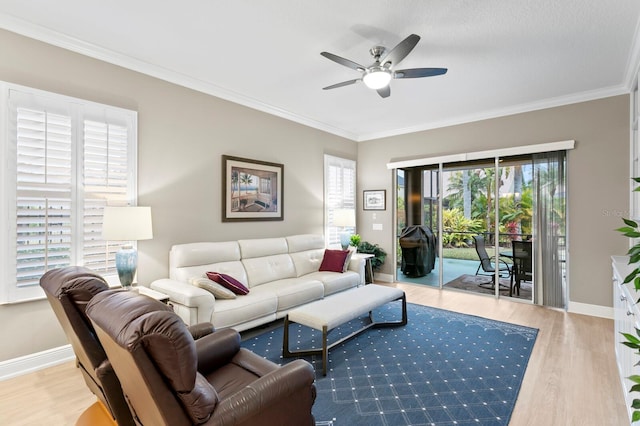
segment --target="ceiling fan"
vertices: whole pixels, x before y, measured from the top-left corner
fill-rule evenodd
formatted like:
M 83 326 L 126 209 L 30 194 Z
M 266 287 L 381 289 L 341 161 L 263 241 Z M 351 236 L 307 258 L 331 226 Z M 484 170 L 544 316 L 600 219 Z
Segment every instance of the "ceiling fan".
M 389 86 L 391 79 L 415 78 L 435 76 L 445 74 L 448 68 L 419 68 L 396 70 L 395 67 L 410 53 L 420 40 L 420 36 L 415 34 L 411 34 L 397 45 L 383 57 L 387 50 L 384 46 L 375 46 L 370 49 L 370 53 L 374 58 L 374 63 L 368 67 L 363 66 L 357 63 L 328 52 L 321 52 L 321 55 L 337 63 L 360 72 L 362 77 L 324 87 L 323 90 L 328 90 L 346 86 L 353 84 L 359 81 L 363 81 L 366 86 L 377 91 L 381 97 L 386 98 L 391 95 Z

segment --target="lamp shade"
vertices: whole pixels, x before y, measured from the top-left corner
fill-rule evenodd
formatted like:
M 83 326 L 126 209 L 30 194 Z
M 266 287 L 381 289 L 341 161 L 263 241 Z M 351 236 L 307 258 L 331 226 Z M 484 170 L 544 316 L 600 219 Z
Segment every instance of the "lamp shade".
M 333 222 L 333 226 L 340 227 L 355 227 L 356 223 L 355 216 L 355 210 L 351 209 L 336 209 L 334 211 Z
M 151 207 L 129 206 L 127 207 L 105 207 L 103 218 L 103 239 L 110 241 L 132 241 L 153 239 L 152 226 Z

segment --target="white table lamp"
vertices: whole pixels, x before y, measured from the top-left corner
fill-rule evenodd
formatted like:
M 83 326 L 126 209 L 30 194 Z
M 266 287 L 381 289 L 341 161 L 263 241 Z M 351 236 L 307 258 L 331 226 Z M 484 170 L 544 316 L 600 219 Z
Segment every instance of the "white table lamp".
M 349 248 L 350 242 L 350 238 L 352 234 L 349 230 L 344 228 L 355 228 L 356 223 L 355 214 L 355 210 L 351 209 L 334 209 L 333 226 L 339 227 L 343 227 L 342 233 L 340 235 L 340 240 L 343 251 Z
M 116 268 L 122 287 L 126 289 L 130 288 L 132 284 L 136 273 L 137 265 L 137 252 L 130 241 L 146 240 L 153 238 L 151 211 L 150 207 L 137 207 L 105 207 L 103 219 L 103 238 L 108 241 L 127 241 L 116 254 L 115 258 L 116 262 Z

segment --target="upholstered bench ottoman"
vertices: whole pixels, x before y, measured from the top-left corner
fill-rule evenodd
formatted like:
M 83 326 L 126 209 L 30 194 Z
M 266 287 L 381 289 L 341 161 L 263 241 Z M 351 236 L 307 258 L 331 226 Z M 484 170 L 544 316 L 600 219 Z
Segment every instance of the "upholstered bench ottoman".
M 407 324 L 406 296 L 403 290 L 392 287 L 371 284 L 351 290 L 314 302 L 304 305 L 289 312 L 284 321 L 283 352 L 284 357 L 315 355 L 322 355 L 323 375 L 327 374 L 328 350 L 372 327 L 387 327 Z M 299 350 L 293 351 L 289 350 L 289 325 L 291 321 L 317 330 L 322 331 L 322 349 Z M 370 322 L 362 328 L 329 345 L 326 340 L 329 331 L 368 312 Z M 385 304 L 397 300 L 402 300 L 402 317 L 400 321 L 390 322 L 377 322 L 373 320 L 372 310 Z

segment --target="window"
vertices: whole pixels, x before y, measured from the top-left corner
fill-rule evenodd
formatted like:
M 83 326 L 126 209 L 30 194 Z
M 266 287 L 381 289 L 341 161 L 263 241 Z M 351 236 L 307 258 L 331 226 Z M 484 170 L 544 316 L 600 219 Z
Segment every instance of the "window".
M 136 176 L 137 116 L 135 112 L 27 88 L 0 83 L 2 90 L 2 106 L 0 114 L 4 130 L 0 136 L 3 158 L 8 159 L 0 164 L 1 194 L 7 207 L 0 212 L 0 220 L 8 225 L 0 229 L 2 245 L 0 249 L 2 267 L 1 302 L 14 302 L 44 297 L 39 285 L 40 276 L 48 270 L 69 265 L 84 265 L 106 276 L 115 275 L 115 253 L 120 244 L 106 244 L 101 235 L 103 208 L 107 205 L 127 205 L 136 203 Z
M 356 163 L 355 161 L 329 155 L 324 155 L 325 171 L 324 177 L 325 195 L 325 241 L 328 246 L 340 245 L 340 233 L 345 232 L 355 232 L 355 225 L 351 229 L 340 226 L 334 226 L 333 222 L 336 210 L 353 210 L 355 217 L 356 201 L 355 195 L 356 191 Z

